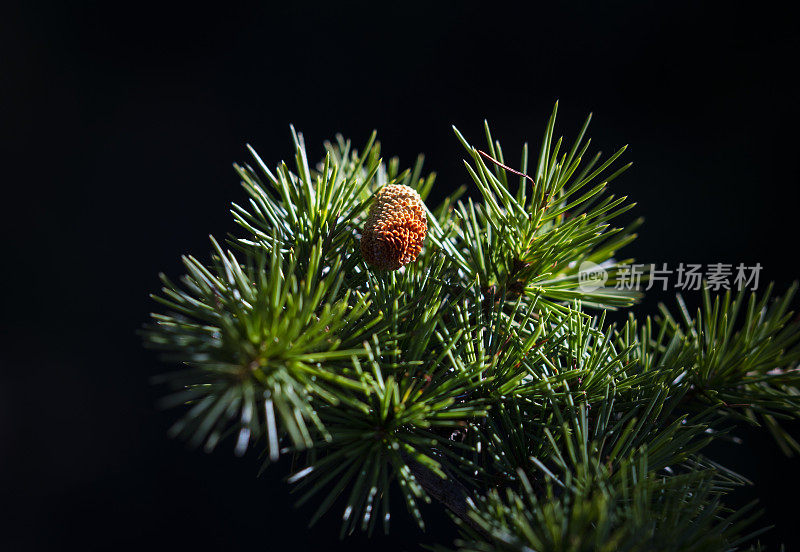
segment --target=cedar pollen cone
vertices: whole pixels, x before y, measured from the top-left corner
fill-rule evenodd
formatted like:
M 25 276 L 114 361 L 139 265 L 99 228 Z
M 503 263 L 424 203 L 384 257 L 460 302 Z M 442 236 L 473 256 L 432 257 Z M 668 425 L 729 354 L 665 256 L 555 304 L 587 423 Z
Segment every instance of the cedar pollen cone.
M 360 248 L 364 259 L 372 267 L 379 270 L 395 270 L 415 260 L 420 252 L 427 230 L 427 220 L 423 203 L 417 191 L 407 185 L 386 185 L 378 191 L 364 226 L 360 242 Z

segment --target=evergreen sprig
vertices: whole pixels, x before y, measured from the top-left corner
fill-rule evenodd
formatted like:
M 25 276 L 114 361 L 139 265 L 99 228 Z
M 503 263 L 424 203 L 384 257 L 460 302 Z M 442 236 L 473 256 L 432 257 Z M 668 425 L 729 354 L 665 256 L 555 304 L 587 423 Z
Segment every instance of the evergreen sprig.
M 604 311 L 633 305 L 639 294 L 605 287 L 589 291 L 579 285 L 583 262 L 605 267 L 612 287 L 625 260 L 615 260 L 618 250 L 635 238 L 640 219 L 625 227 L 611 224 L 634 205 L 608 192 L 608 185 L 631 165 L 616 166 L 624 147 L 605 160 L 589 155 L 588 118 L 569 148 L 555 135 L 556 103 L 533 164 L 524 145 L 519 168 L 512 168 L 485 123 L 486 147 L 478 150 L 457 129 L 455 133 L 467 153 L 466 168 L 482 200 L 462 199 L 463 186 L 428 211 L 428 239 L 416 261 L 394 272 L 375 271 L 363 261 L 359 248 L 360 233 L 375 193 L 388 183 L 411 186 L 425 201 L 433 189 L 436 174 L 423 175 L 423 158 L 404 171 L 395 157 L 384 163 L 375 133 L 360 152 L 341 136 L 325 144 L 322 160 L 312 165 L 302 135 L 292 128 L 293 163 L 270 167 L 251 149 L 253 165 L 235 165 L 249 200 L 231 210 L 244 235 L 231 235 L 228 252 L 214 238 L 208 262 L 185 256 L 186 274 L 177 285 L 162 275 L 163 289 L 155 298 L 165 309 L 144 331 L 145 342 L 186 367 L 161 378 L 174 389 L 164 404 L 183 405 L 184 415 L 172 431 L 209 451 L 231 434 L 238 455 L 252 447 L 266 454 L 265 468 L 282 453 L 295 456 L 290 480 L 300 503 L 316 501 L 312 523 L 338 503 L 343 506 L 342 534 L 389 526 L 392 489 L 399 490 L 412 517 L 424 528 L 420 504 L 435 500 L 448 509 L 463 531 L 458 550 L 731 550 L 754 545 L 756 510 L 732 512 L 723 505 L 727 494 L 748 481 L 704 456 L 704 448 L 716 438 L 733 438 L 738 423 L 765 425 L 788 454 L 800 447 L 778 422 L 800 416 L 800 329 L 789 310 L 796 286 L 783 296 L 703 292 L 703 307 L 692 317 L 679 296 L 677 317 L 662 305 L 657 316 L 629 320 L 619 328 L 606 323 Z
M 455 211 L 461 223 L 453 228 L 454 239 L 439 242 L 466 273 L 476 275 L 485 294 L 495 295 L 502 292 L 539 298 L 539 308 L 558 308 L 560 302 L 577 299 L 589 304 L 611 308 L 631 305 L 638 294 L 609 288 L 591 292 L 578 288 L 578 274 L 582 262 L 607 263 L 611 284 L 616 282 L 618 263 L 611 260 L 616 251 L 637 237 L 633 231 L 642 221 L 638 220 L 626 228 L 611 227 L 609 222 L 632 208 L 635 204 L 625 204 L 626 198 L 605 194 L 608 184 L 630 167 L 630 163 L 610 172 L 615 162 L 625 151 L 625 146 L 600 164 L 600 153 L 583 163 L 590 141 L 583 141 L 591 116 L 587 118 L 577 138 L 568 152 L 561 152 L 562 137 L 553 144 L 555 122 L 558 108 L 557 102 L 547 125 L 534 176 L 528 175 L 528 144 L 523 145 L 521 168 L 518 172 L 505 165 L 501 143 L 493 140 L 488 124 L 484 123 L 488 153 L 471 146 L 459 131 L 454 128 L 457 137 L 470 156 L 472 163 L 465 161 L 466 168 L 481 194 L 484 204 L 475 204 L 471 199 L 458 205 Z M 509 187 L 509 178 L 517 180 L 515 194 Z
M 206 451 L 213 449 L 224 434 L 232 429 L 238 433 L 236 451 L 243 454 L 251 440 L 265 436 L 271 459 L 277 458 L 283 433 L 287 434 L 295 447 L 308 447 L 314 445 L 307 421 L 327 435 L 310 398 L 336 403 L 340 401 L 329 386 L 340 388 L 361 388 L 362 384 L 347 375 L 345 368 L 353 357 L 367 355 L 361 344 L 363 337 L 380 322 L 380 316 L 365 316 L 370 306 L 368 295 L 349 290 L 340 293 L 343 279 L 339 261 L 330 267 L 321 267 L 322 248 L 319 243 L 313 248 L 305 270 L 299 271 L 297 258 L 275 248 L 243 264 L 230 252 L 225 252 L 212 237 L 215 254 L 211 268 L 192 257 L 183 258 L 187 273 L 180 287 L 162 275 L 162 295 L 152 298 L 172 310 L 170 315 L 153 314 L 154 322 L 144 333 L 150 346 L 169 351 L 169 358 L 189 365 L 188 369 L 165 377 L 182 390 L 166 400 L 168 404 L 192 403 L 192 409 L 172 428 L 173 434 L 187 434 L 195 446 L 205 442 Z

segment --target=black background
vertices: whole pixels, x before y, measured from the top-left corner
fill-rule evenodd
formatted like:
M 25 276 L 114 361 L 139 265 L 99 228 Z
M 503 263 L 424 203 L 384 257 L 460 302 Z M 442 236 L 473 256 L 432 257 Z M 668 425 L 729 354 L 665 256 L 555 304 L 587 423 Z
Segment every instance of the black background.
M 468 181 L 451 123 L 477 143 L 486 117 L 510 158 L 526 139 L 537 146 L 553 101 L 560 99 L 558 133 L 573 138 L 587 112 L 593 111 L 592 142 L 607 154 L 627 142 L 634 167 L 611 185 L 615 193 L 632 196 L 647 223 L 627 252 L 642 262 L 763 264 L 762 283 L 773 279 L 781 290 L 800 274 L 796 243 L 798 91 L 796 85 L 798 38 L 796 14 L 764 1 L 748 12 L 723 4 L 627 2 L 574 2 L 522 8 L 460 2 L 341 5 L 195 5 L 47 2 L 4 8 L 0 17 L 2 149 L 2 347 L 0 351 L 0 495 L 12 508 L 3 515 L 0 545 L 4 550 L 59 550 L 77 544 L 88 550 L 244 549 L 295 550 L 412 550 L 420 540 L 449 542 L 453 534 L 445 517 L 431 509 L 428 534 L 421 536 L 398 507 L 391 537 L 336 539 L 339 514 L 331 514 L 310 532 L 305 529 L 310 509 L 292 509 L 283 463 L 257 479 L 258 458 L 234 459 L 229 446 L 207 456 L 165 437 L 174 414 L 158 412 L 149 377 L 165 370 L 134 334 L 152 307 L 147 295 L 158 288 L 157 273 L 180 274 L 180 254 L 207 255 L 209 232 L 220 236 L 235 229 L 226 205 L 243 197 L 230 162 L 246 159 L 245 143 L 252 143 L 270 165 L 290 156 L 289 123 L 303 131 L 312 154 L 321 154 L 321 142 L 340 131 L 361 144 L 376 127 L 386 153 L 409 163 L 422 151 L 443 192 Z M 785 459 L 767 435 L 743 431 L 744 445 L 715 447 L 715 458 L 749 476 L 757 485 L 731 498 L 735 506 L 759 495 L 766 510 L 764 522 L 778 525 L 762 541 L 798 547 L 794 499 L 800 491 L 797 459 Z M 670 295 L 655 293 L 636 312 L 650 312 Z

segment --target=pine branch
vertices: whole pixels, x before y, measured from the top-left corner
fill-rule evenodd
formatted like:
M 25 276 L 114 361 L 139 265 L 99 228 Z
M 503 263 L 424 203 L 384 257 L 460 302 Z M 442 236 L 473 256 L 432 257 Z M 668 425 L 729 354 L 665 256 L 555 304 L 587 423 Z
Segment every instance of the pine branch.
M 715 407 L 722 421 L 729 418 L 756 424 L 765 423 L 787 455 L 800 450 L 798 443 L 779 426 L 778 420 L 800 417 L 800 326 L 787 307 L 798 290 L 795 283 L 785 295 L 771 300 L 771 285 L 763 295 L 739 293 L 713 297 L 705 289 L 703 307 L 693 320 L 682 299 L 678 298 L 682 321 L 674 318 L 664 305 L 660 306 L 662 318 L 654 324 L 648 317 L 640 331 L 641 337 L 637 338 L 637 324 L 631 320 L 619 342 L 635 346 L 637 351 L 630 358 L 649 372 L 658 366 L 673 367 L 673 387 L 687 389 L 687 409 Z
M 540 309 L 558 308 L 559 301 L 581 299 L 584 303 L 611 308 L 631 305 L 636 298 L 635 293 L 612 290 L 589 292 L 577 289 L 579 264 L 586 261 L 599 263 L 609 261 L 618 249 L 636 238 L 633 231 L 641 220 L 626 228 L 611 228 L 607 223 L 635 205 L 624 205 L 626 198 L 604 197 L 603 193 L 609 183 L 628 168 L 628 164 L 604 176 L 604 180 L 596 185 L 595 180 L 606 172 L 624 151 L 624 146 L 598 167 L 599 155 L 582 167 L 582 160 L 590 142 L 582 143 L 590 116 L 569 152 L 559 156 L 562 139 L 553 145 L 553 134 L 557 110 L 557 103 L 547 125 L 534 178 L 527 174 L 528 144 L 523 149 L 521 170 L 517 171 L 505 164 L 500 143 L 493 140 L 487 123 L 485 128 L 489 154 L 471 146 L 458 130 L 454 129 L 457 137 L 470 155 L 472 164 L 465 162 L 468 171 L 483 196 L 484 205 L 459 203 L 456 212 L 460 220 L 455 241 L 440 243 L 466 273 L 475 274 L 483 290 L 494 290 L 498 287 L 513 293 L 537 297 Z M 520 176 L 516 194 L 509 189 L 509 173 Z M 609 265 L 611 284 L 616 282 L 616 264 Z
M 779 420 L 800 417 L 800 328 L 788 308 L 797 286 L 783 297 L 705 294 L 703 308 L 692 318 L 680 298 L 678 318 L 662 306 L 659 317 L 631 320 L 619 329 L 605 324 L 605 310 L 630 306 L 639 296 L 606 288 L 588 291 L 579 287 L 582 262 L 603 264 L 613 285 L 623 262 L 613 256 L 635 237 L 640 220 L 624 228 L 611 227 L 612 220 L 634 205 L 607 193 L 608 184 L 630 166 L 614 166 L 624 147 L 602 162 L 599 155 L 587 159 L 589 116 L 570 149 L 554 138 L 557 105 L 548 121 L 537 161 L 530 168 L 527 143 L 516 169 L 485 125 L 487 147 L 477 150 L 456 130 L 456 136 L 468 153 L 467 169 L 483 200 L 462 199 L 463 187 L 427 212 L 428 241 L 415 261 L 395 271 L 374 271 L 362 258 L 358 241 L 374 195 L 387 184 L 413 187 L 424 201 L 432 190 L 436 174 L 423 175 L 423 158 L 404 171 L 395 157 L 384 163 L 374 132 L 360 152 L 341 136 L 324 145 L 324 159 L 311 165 L 302 135 L 292 128 L 293 162 L 269 168 L 251 148 L 254 166 L 235 165 L 249 200 L 231 211 L 244 236 L 230 236 L 235 255 L 212 239 L 213 253 L 208 263 L 186 256 L 186 274 L 177 285 L 162 275 L 164 287 L 155 299 L 165 308 L 144 331 L 146 345 L 163 351 L 167 359 L 187 366 L 162 378 L 175 391 L 164 403 L 185 409 L 172 432 L 209 451 L 231 435 L 238 455 L 253 447 L 265 451 L 265 468 L 281 454 L 293 454 L 297 469 L 289 480 L 301 503 L 317 501 L 312 523 L 338 503 L 344 503 L 342 534 L 390 527 L 390 492 L 400 492 L 412 517 L 424 528 L 419 503 L 437 501 L 463 528 L 460 550 L 732 550 L 748 543 L 759 530 L 745 534 L 756 516 L 752 511 L 733 513 L 724 508 L 725 494 L 748 481 L 701 455 L 705 446 L 717 438 L 732 438 L 736 421 L 766 425 L 787 452 L 800 447 L 779 425 Z M 604 309 L 593 317 L 586 308 Z
M 314 445 L 307 421 L 326 434 L 312 401 L 339 402 L 336 393 L 329 387 L 361 389 L 362 384 L 348 376 L 346 370 L 352 357 L 367 355 L 361 344 L 362 336 L 380 322 L 380 316 L 366 317 L 370 296 L 354 292 L 338 295 L 342 282 L 340 263 L 325 268 L 321 266 L 322 248 L 319 244 L 313 248 L 304 270 L 299 269 L 296 257 L 280 253 L 278 248 L 272 248 L 268 260 L 264 255 L 241 264 L 232 253 L 223 251 L 212 237 L 216 256 L 210 269 L 191 256 L 184 259 L 187 272 L 181 288 L 162 275 L 164 286 L 161 295 L 152 297 L 170 310 L 170 314 L 152 314 L 154 322 L 143 334 L 151 347 L 167 351 L 169 358 L 187 365 L 189 370 L 167 375 L 165 380 L 179 390 L 165 404 L 191 404 L 188 414 L 173 427 L 172 434 L 185 434 L 193 446 L 205 443 L 206 450 L 212 450 L 225 433 L 234 428 L 238 433 L 236 451 L 241 455 L 253 441 L 266 436 L 271 460 L 278 457 L 282 435 L 287 433 L 295 447 L 308 447 Z
M 558 431 L 544 430 L 551 450 L 544 447 L 540 457 L 531 457 L 532 467 L 517 470 L 516 485 L 506 485 L 505 493 L 493 488 L 471 508 L 469 515 L 478 530 L 462 525 L 461 551 L 512 550 L 563 550 L 566 542 L 569 550 L 722 550 L 735 547 L 758 533 L 740 535 L 753 518 L 741 519 L 745 512 L 732 513 L 722 506 L 720 499 L 725 493 L 748 482 L 739 476 L 699 457 L 690 456 L 670 468 L 654 457 L 665 454 L 655 444 L 671 449 L 674 459 L 686 454 L 685 439 L 674 439 L 680 433 L 699 435 L 703 429 L 698 426 L 673 425 L 658 438 L 650 428 L 647 441 L 636 440 L 642 433 L 642 424 L 627 424 L 623 431 L 604 429 L 600 439 L 593 439 L 586 407 L 582 405 L 572 416 L 555 408 L 564 421 Z

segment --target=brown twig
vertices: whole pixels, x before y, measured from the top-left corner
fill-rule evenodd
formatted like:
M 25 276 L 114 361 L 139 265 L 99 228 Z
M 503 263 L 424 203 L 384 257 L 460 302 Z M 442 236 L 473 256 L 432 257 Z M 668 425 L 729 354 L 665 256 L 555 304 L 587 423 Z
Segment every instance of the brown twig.
M 473 529 L 482 533 L 482 529 L 468 514 L 468 501 L 470 494 L 467 488 L 449 474 L 447 478 L 443 478 L 402 451 L 402 456 L 417 481 L 430 496 L 444 506 Z
M 495 164 L 508 171 L 512 173 L 530 180 L 533 185 L 537 184 L 534 179 L 528 175 L 514 169 L 503 164 L 497 160 L 481 150 L 477 150 L 477 152 Z
M 478 153 L 498 166 L 508 171 L 521 177 L 525 178 L 531 182 L 534 187 L 536 186 L 535 180 L 530 176 L 526 174 L 516 170 L 500 162 L 485 152 L 481 150 L 476 150 Z M 539 208 L 543 210 L 546 205 L 549 198 L 546 196 L 542 198 L 542 201 Z

